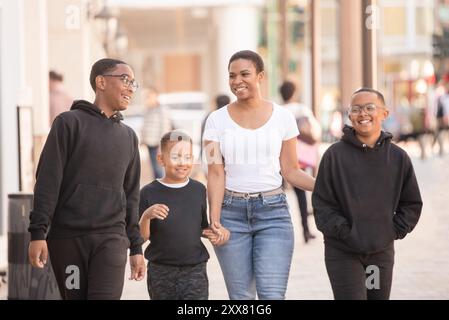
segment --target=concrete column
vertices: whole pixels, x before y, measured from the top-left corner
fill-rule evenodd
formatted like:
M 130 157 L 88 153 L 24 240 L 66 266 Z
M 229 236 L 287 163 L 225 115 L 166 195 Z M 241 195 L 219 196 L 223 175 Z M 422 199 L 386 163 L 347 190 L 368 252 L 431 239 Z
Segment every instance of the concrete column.
M 0 211 L 0 268 L 6 267 L 7 263 L 7 232 L 6 228 L 7 220 L 7 195 L 18 191 L 19 185 L 17 123 L 16 107 L 19 101 L 19 93 L 25 86 L 25 61 L 23 53 L 24 51 L 24 5 L 23 0 L 10 1 L 6 0 L 0 0 Z
M 406 15 L 406 20 L 407 46 L 410 50 L 414 50 L 416 45 L 416 0 L 407 0 L 405 5 Z
M 228 62 L 232 54 L 240 50 L 250 50 L 257 51 L 258 29 L 258 16 L 259 8 L 254 5 L 243 5 L 235 5 L 227 7 L 214 8 L 214 23 L 217 28 L 217 58 L 216 62 L 218 71 L 215 76 L 217 80 L 217 87 L 219 92 L 226 93 L 233 96 L 229 89 L 228 80 Z
M 312 18 L 311 21 L 311 92 L 311 104 L 312 110 L 317 119 L 321 118 L 320 117 L 321 97 L 321 63 L 322 65 L 321 56 L 321 23 L 320 4 L 320 0 L 315 0 L 310 2 L 310 10 Z
M 290 56 L 289 51 L 289 35 L 287 13 L 287 0 L 279 0 L 278 5 L 278 9 L 280 18 L 279 25 L 279 31 L 280 63 L 280 80 L 283 81 L 287 79 L 289 71 L 289 60 Z
M 340 0 L 339 17 L 340 15 L 340 66 L 341 106 L 344 110 L 349 105 L 351 96 L 355 90 L 363 85 L 362 32 L 361 17 L 362 5 L 362 1 L 344 0 Z
M 27 92 L 29 101 L 33 109 L 33 117 L 34 133 L 39 136 L 46 134 L 49 126 L 49 96 L 48 73 L 48 46 L 47 13 L 46 0 L 26 0 L 25 10 L 25 62 L 26 66 L 25 71 Z
M 378 87 L 377 74 L 377 31 L 380 27 L 379 22 L 380 15 L 379 8 L 377 5 L 377 0 L 362 0 L 362 24 L 363 42 L 362 46 L 363 68 L 363 86 L 367 87 L 376 88 Z
M 50 69 L 54 69 L 63 74 L 66 90 L 76 99 L 82 99 L 93 100 L 94 94 L 89 83 L 90 68 L 96 60 L 106 57 L 102 43 L 102 37 L 105 35 L 96 31 L 96 25 L 103 25 L 105 21 L 88 20 L 86 1 L 80 0 L 47 0 L 48 14 L 48 30 L 49 34 L 48 39 L 49 45 L 48 52 Z
M 302 69 L 303 71 L 301 75 L 301 81 L 303 90 L 302 93 L 302 97 L 301 102 L 308 106 L 312 108 L 313 105 L 312 100 L 312 88 L 313 88 L 311 79 L 312 75 L 312 67 L 311 50 L 305 50 L 301 55 Z M 313 110 L 315 115 L 319 117 L 319 110 Z

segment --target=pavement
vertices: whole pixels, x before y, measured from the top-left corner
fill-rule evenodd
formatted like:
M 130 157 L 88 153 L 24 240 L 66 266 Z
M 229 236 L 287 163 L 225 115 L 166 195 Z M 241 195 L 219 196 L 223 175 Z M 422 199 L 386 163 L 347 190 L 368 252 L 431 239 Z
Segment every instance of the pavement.
M 424 299 L 436 300 L 449 298 L 449 212 L 447 208 L 449 203 L 446 193 L 449 188 L 449 154 L 442 157 L 434 155 L 425 160 L 420 160 L 420 151 L 416 144 L 411 143 L 405 146 L 413 161 L 424 204 L 421 218 L 415 230 L 404 239 L 395 243 L 395 263 L 391 299 L 419 300 Z M 309 216 L 309 223 L 311 231 L 318 237 L 307 244 L 303 241 L 298 208 L 295 196 L 291 190 L 287 190 L 287 196 L 295 232 L 295 247 L 286 297 L 290 300 L 324 300 L 333 299 L 331 288 L 327 275 L 324 262 L 324 249 L 322 236 L 315 228 L 313 216 Z M 226 300 L 228 297 L 221 271 L 211 245 L 204 241 L 211 257 L 208 264 L 208 268 L 210 299 L 214 300 L 221 299 Z M 144 300 L 148 299 L 146 280 L 139 282 L 125 280 L 122 300 Z M 6 288 L 3 284 L 0 288 L 0 299 L 6 299 Z M 143 179 L 147 179 L 149 170 L 147 164 L 143 163 Z M 125 277 L 129 277 L 128 267 Z

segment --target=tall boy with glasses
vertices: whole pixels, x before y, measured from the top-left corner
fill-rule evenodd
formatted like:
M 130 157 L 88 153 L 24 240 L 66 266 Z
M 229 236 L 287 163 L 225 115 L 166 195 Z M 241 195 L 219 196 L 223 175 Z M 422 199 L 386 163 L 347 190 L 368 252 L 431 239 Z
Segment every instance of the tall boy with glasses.
M 83 100 L 75 101 L 70 110 L 57 116 L 53 123 L 39 161 L 36 176 L 33 208 L 30 215 L 30 226 L 31 240 L 29 248 L 30 263 L 35 267 L 43 268 L 50 252 L 52 265 L 61 295 L 63 299 L 119 299 L 122 293 L 128 248 L 130 248 L 131 279 L 142 280 L 144 276 L 145 266 L 141 245 L 143 241 L 140 235 L 138 221 L 140 162 L 137 138 L 133 130 L 122 123 L 121 111 L 127 109 L 137 85 L 132 69 L 123 61 L 102 58 L 91 67 L 90 83 L 95 93 L 95 101 L 91 103 Z
M 363 88 L 356 91 L 352 97 L 348 115 L 354 127 L 346 126 L 343 130 L 344 134 L 341 141 L 331 146 L 324 154 L 320 166 L 312 199 L 317 228 L 323 233 L 325 241 L 325 263 L 335 299 L 389 299 L 391 288 L 394 259 L 394 240 L 401 239 L 414 229 L 420 216 L 422 204 L 419 188 L 411 161 L 406 152 L 391 142 L 392 134 L 382 131 L 381 124 L 389 115 L 382 93 L 370 88 Z

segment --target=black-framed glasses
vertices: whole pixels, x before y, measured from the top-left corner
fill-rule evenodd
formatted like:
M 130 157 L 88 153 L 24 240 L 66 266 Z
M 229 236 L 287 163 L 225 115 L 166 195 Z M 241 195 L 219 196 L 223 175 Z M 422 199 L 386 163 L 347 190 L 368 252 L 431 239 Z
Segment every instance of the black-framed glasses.
M 130 88 L 131 88 L 133 92 L 137 90 L 139 87 L 139 86 L 138 82 L 134 79 L 130 80 L 128 75 L 126 74 L 116 75 L 108 74 L 104 74 L 101 76 L 116 77 L 120 78 L 125 85 Z
M 349 107 L 348 112 L 355 115 L 357 114 L 361 114 L 362 110 L 371 115 L 375 113 L 380 107 L 377 107 L 375 104 L 371 103 L 367 103 L 369 104 L 361 105 L 353 105 Z

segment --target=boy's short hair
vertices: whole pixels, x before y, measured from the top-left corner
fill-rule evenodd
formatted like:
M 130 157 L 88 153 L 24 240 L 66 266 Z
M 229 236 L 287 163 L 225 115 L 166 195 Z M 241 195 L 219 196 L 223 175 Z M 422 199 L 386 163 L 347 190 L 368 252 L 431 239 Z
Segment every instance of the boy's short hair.
M 362 87 L 355 91 L 352 95 L 352 97 L 357 94 L 359 93 L 366 92 L 372 93 L 376 94 L 376 95 L 385 107 L 385 100 L 383 94 L 377 90 L 372 88 L 366 87 Z
M 92 66 L 90 75 L 90 79 L 89 80 L 92 88 L 96 93 L 96 77 L 104 74 L 111 71 L 114 71 L 119 64 L 123 64 L 127 65 L 127 63 L 123 61 L 115 59 L 106 58 L 96 61 Z
M 164 151 L 167 147 L 169 143 L 176 142 L 184 141 L 189 142 L 192 146 L 193 142 L 190 136 L 185 132 L 181 130 L 174 130 L 169 132 L 168 132 L 163 135 L 160 141 L 160 144 L 161 152 Z

